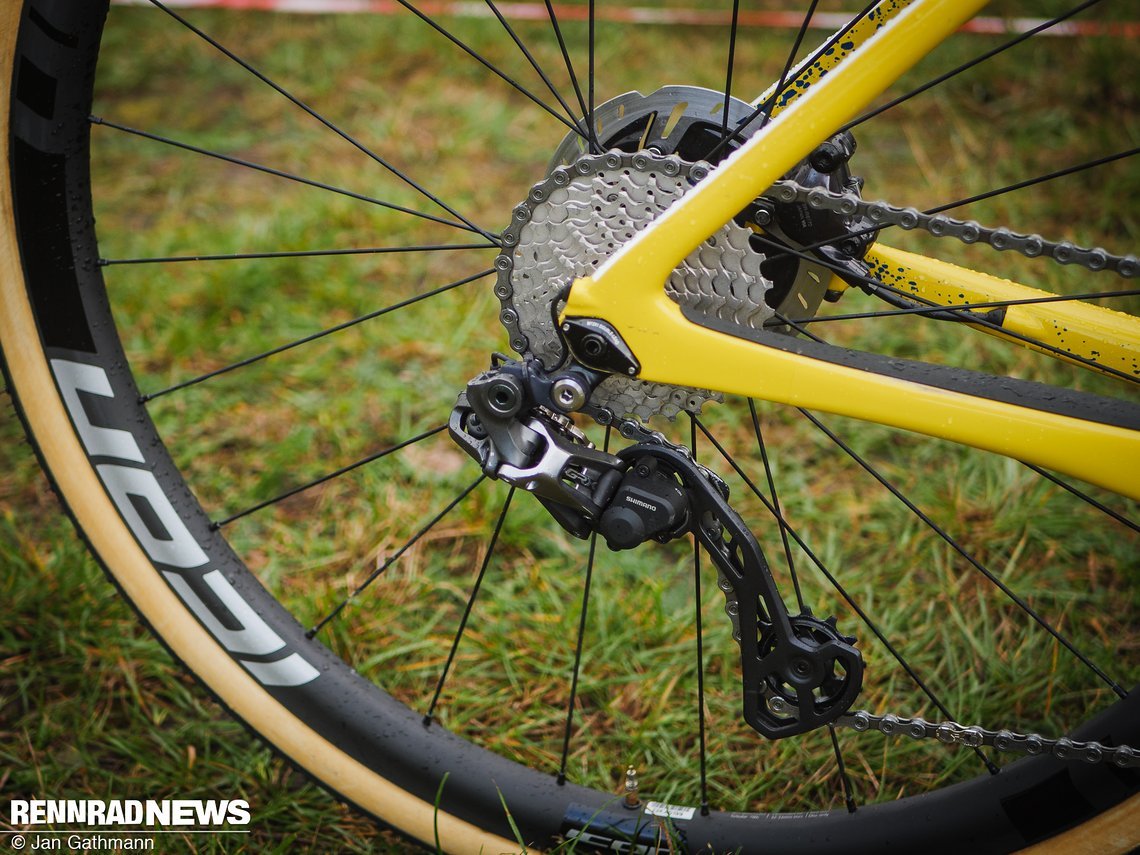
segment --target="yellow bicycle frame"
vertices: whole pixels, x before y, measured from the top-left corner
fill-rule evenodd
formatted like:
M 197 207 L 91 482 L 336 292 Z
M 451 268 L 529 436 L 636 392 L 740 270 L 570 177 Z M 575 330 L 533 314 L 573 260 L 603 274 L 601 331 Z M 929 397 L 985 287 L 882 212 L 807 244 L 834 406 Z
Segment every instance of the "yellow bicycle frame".
M 686 256 L 801 160 L 985 5 L 986 0 L 890 0 L 875 21 L 875 33 L 793 99 L 765 126 L 593 274 L 573 282 L 561 319 L 584 317 L 603 319 L 615 328 L 640 362 L 639 377 L 648 381 L 705 388 L 859 418 L 955 441 L 1060 471 L 1140 499 L 1140 431 L 1042 410 L 825 360 L 790 348 L 737 337 L 689 322 L 663 289 L 667 277 Z M 907 276 L 929 292 L 969 293 L 992 300 L 1024 298 L 1021 286 L 877 246 L 871 252 L 915 269 Z M 1140 331 L 1133 319 L 1097 307 L 1082 306 L 1072 324 L 1088 332 L 1079 336 L 1086 351 L 1111 343 L 1120 349 L 1118 357 L 1135 368 L 1140 352 Z

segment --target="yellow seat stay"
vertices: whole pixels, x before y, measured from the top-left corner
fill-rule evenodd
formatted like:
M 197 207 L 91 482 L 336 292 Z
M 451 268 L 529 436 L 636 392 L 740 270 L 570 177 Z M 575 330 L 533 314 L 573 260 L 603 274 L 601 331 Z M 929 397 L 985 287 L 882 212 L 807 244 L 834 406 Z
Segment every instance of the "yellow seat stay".
M 902 74 L 985 5 L 986 0 L 911 0 L 840 64 L 809 87 L 656 220 L 619 249 L 590 277 L 577 280 L 570 292 L 568 314 L 580 316 L 573 303 L 587 291 L 618 290 L 647 299 L 654 292 L 662 293 L 666 278 L 686 256 L 804 158 L 823 140 L 858 112 Z

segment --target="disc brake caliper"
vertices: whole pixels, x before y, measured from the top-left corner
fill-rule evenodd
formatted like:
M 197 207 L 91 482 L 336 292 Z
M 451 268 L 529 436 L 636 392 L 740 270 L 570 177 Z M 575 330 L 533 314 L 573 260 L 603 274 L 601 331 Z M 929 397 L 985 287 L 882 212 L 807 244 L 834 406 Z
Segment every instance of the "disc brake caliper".
M 696 463 L 688 451 L 633 423 L 623 425 L 623 434 L 642 439 L 615 455 L 597 449 L 557 409 L 570 410 L 600 379 L 581 368 L 550 377 L 533 362 L 503 362 L 473 380 L 460 397 L 450 419 L 450 434 L 488 475 L 535 494 L 561 525 L 580 539 L 598 533 L 612 550 L 630 549 L 652 539 L 663 543 L 692 532 L 713 559 L 741 655 L 745 721 L 766 737 L 779 738 L 805 732 L 835 721 L 850 707 L 862 685 L 863 661 L 853 638 L 841 636 L 832 617 L 823 621 L 808 613 L 789 615 L 758 542 L 728 502 L 728 486 L 710 470 Z

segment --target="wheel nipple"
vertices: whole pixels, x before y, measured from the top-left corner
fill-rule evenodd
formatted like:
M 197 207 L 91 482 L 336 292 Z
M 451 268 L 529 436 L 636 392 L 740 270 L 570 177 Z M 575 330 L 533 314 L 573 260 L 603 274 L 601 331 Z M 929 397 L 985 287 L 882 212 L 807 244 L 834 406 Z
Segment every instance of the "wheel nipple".
M 623 805 L 629 809 L 635 809 L 641 806 L 638 792 L 639 788 L 637 772 L 634 767 L 628 766 L 625 775 Z

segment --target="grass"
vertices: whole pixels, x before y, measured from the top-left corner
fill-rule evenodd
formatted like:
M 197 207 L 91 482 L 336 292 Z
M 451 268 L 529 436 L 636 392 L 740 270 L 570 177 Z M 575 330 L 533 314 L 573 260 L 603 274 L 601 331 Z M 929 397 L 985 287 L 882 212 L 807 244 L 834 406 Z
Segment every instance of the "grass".
M 6 793 L 83 798 L 242 795 L 254 808 L 250 850 L 401 851 L 404 847 L 291 772 L 224 715 L 142 630 L 64 522 L 10 413 L 0 423 L 0 580 L 11 617 L 2 630 L 0 785 Z M 445 420 L 456 393 L 505 344 L 488 278 L 154 402 L 150 411 L 203 505 L 217 520 Z M 760 413 L 788 519 L 963 722 L 1057 734 L 1105 695 L 959 556 L 795 413 L 761 404 Z M 201 12 L 193 18 L 397 164 L 407 164 L 472 220 L 498 231 L 566 130 L 412 20 Z M 1136 144 L 1140 129 L 1128 75 L 1140 58 L 1133 43 L 1041 41 L 859 131 L 858 171 L 868 177 L 867 195 L 922 206 L 1022 178 L 1058 158 L 1083 159 Z M 997 573 L 1129 685 L 1137 680 L 1136 541 L 1014 463 L 827 416 L 823 419 Z M 110 267 L 107 278 L 128 353 L 147 393 L 490 267 L 490 251 Z M 689 547 L 681 543 L 598 556 L 568 771 L 571 780 L 617 791 L 627 764 L 637 765 L 648 797 L 693 804 L 696 792 L 693 584 Z M 96 127 L 96 188 L 102 251 L 107 258 L 470 241 L 462 232 Z M 539 768 L 557 769 L 581 600 L 583 547 L 518 496 L 438 712 L 447 727 Z M 96 108 L 104 117 L 425 211 L 430 205 L 379 167 L 147 9 L 115 9 Z M 476 474 L 473 465 L 443 436 L 233 523 L 226 532 L 252 569 L 308 625 L 319 619 Z M 487 484 L 406 554 L 323 637 L 356 667 L 420 710 L 430 698 L 506 490 Z M 739 719 L 738 656 L 707 559 L 702 587 L 711 802 L 722 809 L 805 809 L 843 805 L 827 734 L 764 744 Z M 978 220 L 1127 251 L 1140 238 L 1140 174 L 1125 162 L 1028 196 L 1005 196 L 969 209 Z M 599 97 L 676 82 L 722 87 L 724 31 L 610 26 L 598 34 Z M 841 742 L 859 801 L 890 799 L 978 773 L 969 753 L 845 732 Z M 1113 384 L 942 326 L 895 322 L 836 335 L 897 353 L 1063 380 L 1121 394 Z M 861 707 L 938 718 L 800 550 L 792 550 L 808 602 L 857 636 L 869 669 Z M 699 457 L 730 479 L 735 506 L 753 526 L 786 593 L 791 587 L 778 532 L 740 477 L 702 440 Z M 779 74 L 789 33 L 752 33 L 739 49 L 736 92 L 758 92 Z M 704 416 L 753 482 L 765 484 L 746 406 L 731 401 Z M 1081 272 L 945 245 L 938 249 L 1060 291 L 1088 286 Z M 525 68 L 488 21 L 458 21 L 456 30 L 520 76 Z M 557 45 L 537 26 L 519 29 L 545 66 L 559 68 Z M 993 45 L 978 37 L 946 46 L 947 62 Z M 566 25 L 572 45 L 583 44 L 582 27 Z M 187 838 L 191 852 L 219 844 Z M 659 426 L 680 440 L 688 426 Z
M 31 450 L 20 441 L 16 420 L 9 410 L 2 427 L 5 470 L 0 537 L 1 586 L 10 617 L 0 634 L 0 769 L 0 788 L 7 798 L 245 798 L 253 807 L 256 820 L 238 846 L 197 834 L 166 839 L 164 851 L 401 851 L 403 847 L 336 802 L 277 759 L 233 720 L 157 645 L 89 557 L 37 471 Z

